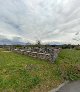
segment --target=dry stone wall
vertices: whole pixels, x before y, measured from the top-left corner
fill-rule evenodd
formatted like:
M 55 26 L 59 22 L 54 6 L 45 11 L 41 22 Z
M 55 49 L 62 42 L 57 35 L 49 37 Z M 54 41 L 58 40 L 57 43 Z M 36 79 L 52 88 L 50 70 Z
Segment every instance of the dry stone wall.
M 57 58 L 59 53 L 61 50 L 60 48 L 56 49 L 52 47 L 53 48 L 46 48 L 48 49 L 44 48 L 40 48 L 36 47 L 35 48 L 27 47 L 26 48 L 18 49 L 20 48 L 16 49 L 13 49 L 13 51 L 19 53 L 23 55 L 27 55 L 33 57 L 41 59 L 48 60 L 53 63 Z
M 36 47 L 38 46 L 34 47 L 30 46 L 31 47 L 27 46 L 24 46 L 20 48 L 18 48 L 15 46 L 5 46 L 4 48 L 8 50 L 13 51 L 20 54 L 30 56 L 36 58 L 47 60 L 53 63 L 54 63 L 57 58 L 59 53 L 61 50 L 61 48 L 57 48 L 57 49 L 53 47 L 46 47 L 48 48 L 44 47 Z

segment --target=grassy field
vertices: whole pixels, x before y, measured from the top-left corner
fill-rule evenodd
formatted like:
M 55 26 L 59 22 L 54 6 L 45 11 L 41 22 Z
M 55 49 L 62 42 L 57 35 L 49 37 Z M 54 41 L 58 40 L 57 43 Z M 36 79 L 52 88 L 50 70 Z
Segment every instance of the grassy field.
M 49 62 L 42 60 L 37 59 L 22 55 L 11 52 L 4 52 L 4 50 L 0 49 L 0 92 L 47 92 L 55 87 L 56 87 L 60 84 L 66 80 L 75 80 L 80 79 L 80 51 L 78 50 L 62 50 L 59 55 L 58 60 L 57 58 L 56 63 L 53 64 Z

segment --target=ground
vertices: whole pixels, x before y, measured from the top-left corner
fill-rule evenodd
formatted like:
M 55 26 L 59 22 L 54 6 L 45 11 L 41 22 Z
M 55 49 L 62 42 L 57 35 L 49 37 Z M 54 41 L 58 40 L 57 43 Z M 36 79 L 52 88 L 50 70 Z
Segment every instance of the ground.
M 80 92 L 80 81 L 74 81 L 72 82 L 67 84 L 61 88 L 60 87 L 59 91 L 56 92 Z
M 18 54 L 13 52 L 4 52 L 4 50 L 2 49 L 0 49 L 0 92 L 47 92 L 52 89 L 56 87 L 60 84 L 64 82 L 66 80 L 75 80 L 80 79 L 79 71 L 80 59 L 80 51 L 78 50 L 67 50 L 69 49 L 63 50 L 61 51 L 58 58 L 54 64 L 51 63 L 47 61 L 33 58 L 23 55 Z

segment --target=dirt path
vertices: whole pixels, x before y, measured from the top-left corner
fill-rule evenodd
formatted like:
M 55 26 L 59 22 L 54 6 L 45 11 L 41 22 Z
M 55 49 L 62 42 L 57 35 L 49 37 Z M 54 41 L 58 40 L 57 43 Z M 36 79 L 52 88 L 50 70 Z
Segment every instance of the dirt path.
M 10 51 L 1 51 L 4 52 L 12 52 Z

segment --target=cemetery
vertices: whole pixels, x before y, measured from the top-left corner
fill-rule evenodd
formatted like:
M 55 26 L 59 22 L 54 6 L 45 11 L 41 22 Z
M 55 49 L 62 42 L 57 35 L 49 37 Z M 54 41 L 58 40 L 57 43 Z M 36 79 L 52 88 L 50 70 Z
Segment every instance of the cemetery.
M 61 48 L 58 48 L 50 46 L 47 47 L 45 44 L 45 46 L 39 45 L 41 46 L 32 45 L 30 46 L 22 46 L 17 48 L 16 46 L 6 46 L 2 48 L 9 50 L 10 51 L 11 51 L 15 52 L 19 54 L 30 56 L 36 58 L 43 59 L 51 62 L 54 63 L 54 62 L 57 58 L 59 53 L 61 50 Z
M 69 81 L 80 80 L 80 50 L 72 49 L 63 49 L 55 47 L 50 46 L 44 47 L 46 46 L 13 46 L 7 45 L 5 46 L 1 46 L 0 49 L 0 92 L 35 92 L 47 92 L 57 87 L 61 84 L 68 80 Z M 50 62 L 45 62 L 48 61 Z

